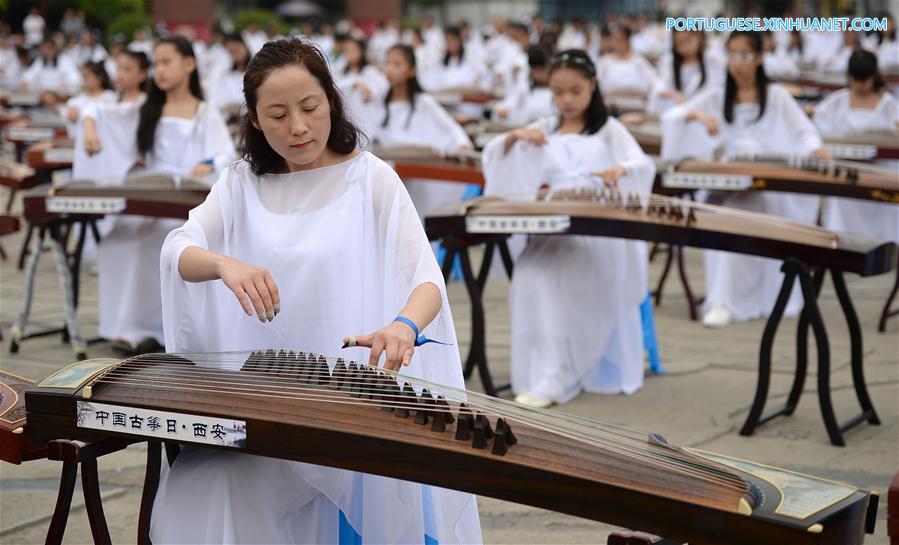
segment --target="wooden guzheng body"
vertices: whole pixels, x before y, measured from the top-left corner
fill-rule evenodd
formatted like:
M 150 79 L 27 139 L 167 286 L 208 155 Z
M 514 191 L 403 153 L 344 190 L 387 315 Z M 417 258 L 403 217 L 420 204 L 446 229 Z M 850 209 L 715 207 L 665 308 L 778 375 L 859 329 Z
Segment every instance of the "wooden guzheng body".
M 431 240 L 451 236 L 513 234 L 580 234 L 626 238 L 730 251 L 779 259 L 793 258 L 866 276 L 891 271 L 897 245 L 891 242 L 874 241 L 848 234 L 839 234 L 765 215 L 655 195 L 646 202 L 607 188 L 589 188 L 554 192 L 546 201 L 511 201 L 489 198 L 442 206 L 426 218 L 426 230 Z
M 74 160 L 74 143 L 69 139 L 56 139 L 58 140 L 40 142 L 32 145 L 27 148 L 25 154 L 27 163 L 31 168 L 38 169 L 54 169 L 71 168 Z
M 0 370 L 0 460 L 14 464 L 18 464 L 28 460 L 44 458 L 46 454 L 46 444 L 36 441 L 33 445 L 30 440 L 26 425 L 26 414 L 24 392 L 34 384 L 31 380 Z
M 671 446 L 664 438 L 564 414 L 521 407 L 513 403 L 402 376 L 360 364 L 309 354 L 270 350 L 262 353 L 154 354 L 123 360 L 87 360 L 62 369 L 26 393 L 27 416 L 36 442 L 50 438 L 97 439 L 107 437 L 185 443 L 378 474 L 491 496 L 697 543 L 757 544 L 762 543 L 860 543 L 873 528 L 877 497 L 852 486 L 809 477 L 716 454 Z
M 39 223 L 50 215 L 68 214 L 87 215 L 121 214 L 186 219 L 190 210 L 204 201 L 209 191 L 209 186 L 192 178 L 158 173 L 139 173 L 126 176 L 123 185 L 100 185 L 88 180 L 76 180 L 60 186 L 40 188 L 24 198 L 24 216 L 30 221 Z
M 428 148 L 415 146 L 399 146 L 388 148 L 373 148 L 370 152 L 389 163 L 402 179 L 429 179 L 458 182 L 483 186 L 484 181 L 479 152 L 471 151 L 440 154 Z
M 885 168 L 871 168 L 861 164 L 818 161 L 814 159 L 785 159 L 783 164 L 749 161 L 710 162 L 706 161 L 686 160 L 668 167 L 661 177 L 662 187 L 669 190 L 702 189 L 730 191 L 769 190 L 853 198 L 899 204 L 899 172 Z

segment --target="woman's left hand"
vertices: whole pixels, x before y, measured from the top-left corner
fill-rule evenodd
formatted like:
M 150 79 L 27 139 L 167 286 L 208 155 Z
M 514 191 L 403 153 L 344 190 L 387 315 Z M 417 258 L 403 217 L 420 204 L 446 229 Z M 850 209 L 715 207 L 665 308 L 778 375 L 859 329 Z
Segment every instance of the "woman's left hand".
M 369 335 L 355 336 L 355 346 L 366 347 L 371 349 L 368 365 L 377 366 L 382 353 L 386 353 L 385 370 L 398 371 L 403 366 L 409 365 L 414 351 L 415 336 L 412 328 L 402 322 L 393 322 L 385 327 Z M 343 339 L 345 345 L 350 344 L 351 338 L 347 337 Z
M 820 147 L 812 151 L 810 155 L 813 157 L 823 160 L 828 161 L 832 159 L 832 157 L 828 149 L 824 147 Z
M 191 172 L 191 176 L 195 178 L 202 178 L 213 171 L 212 166 L 206 163 L 201 163 L 194 166 Z
M 602 178 L 605 185 L 612 187 L 617 187 L 619 179 L 626 174 L 626 169 L 621 165 L 617 165 L 608 169 L 591 173 L 592 176 L 598 176 Z

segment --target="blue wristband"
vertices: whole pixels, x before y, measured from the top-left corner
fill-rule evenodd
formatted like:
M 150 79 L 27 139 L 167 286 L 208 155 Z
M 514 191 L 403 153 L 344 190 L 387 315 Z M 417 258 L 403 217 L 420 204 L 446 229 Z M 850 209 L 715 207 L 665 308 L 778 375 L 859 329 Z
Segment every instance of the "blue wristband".
M 425 335 L 419 335 L 419 330 L 417 325 L 410 319 L 403 316 L 399 316 L 394 319 L 394 322 L 399 322 L 409 326 L 412 330 L 416 339 L 414 343 L 416 347 L 429 343 L 434 343 L 446 345 L 446 343 L 427 338 Z

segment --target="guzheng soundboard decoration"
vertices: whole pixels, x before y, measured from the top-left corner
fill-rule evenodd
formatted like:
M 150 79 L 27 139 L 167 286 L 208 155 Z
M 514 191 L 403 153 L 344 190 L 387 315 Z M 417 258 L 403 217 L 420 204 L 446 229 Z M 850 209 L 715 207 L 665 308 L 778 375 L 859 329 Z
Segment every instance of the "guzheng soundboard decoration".
M 30 440 L 26 423 L 26 414 L 24 392 L 33 385 L 33 381 L 5 371 L 0 371 L 0 460 L 14 464 L 19 464 L 25 461 L 44 458 L 46 454 L 46 442 L 34 441 Z
M 860 543 L 873 528 L 878 497 L 854 486 L 820 479 L 719 454 L 671 445 L 660 434 L 642 432 L 561 413 L 540 410 L 341 359 L 284 350 L 252 352 L 144 355 L 122 361 L 106 359 L 82 361 L 55 373 L 26 393 L 27 416 L 36 441 L 58 438 L 93 440 L 110 437 L 181 443 L 349 469 L 467 491 L 693 542 L 740 544 L 779 543 L 801 544 Z
M 454 151 L 439 152 L 430 148 L 417 146 L 398 146 L 387 148 L 374 147 L 371 151 L 374 155 L 389 163 L 402 179 L 429 179 L 473 184 L 483 186 L 484 180 L 479 152 L 458 150 Z
M 729 161 L 706 161 L 686 160 L 668 167 L 662 176 L 662 188 L 671 190 L 702 189 L 729 191 L 768 190 L 854 198 L 899 204 L 899 173 L 894 169 L 852 162 L 824 161 L 807 157 L 794 157 L 773 154 L 765 155 L 738 156 Z

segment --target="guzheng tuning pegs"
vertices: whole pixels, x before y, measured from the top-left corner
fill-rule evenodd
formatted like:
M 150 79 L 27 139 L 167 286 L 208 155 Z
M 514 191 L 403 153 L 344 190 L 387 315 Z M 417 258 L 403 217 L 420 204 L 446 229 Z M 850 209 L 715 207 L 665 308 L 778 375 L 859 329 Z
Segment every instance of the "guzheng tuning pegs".
M 473 435 L 474 433 L 472 448 L 485 449 L 489 441 L 493 436 L 493 431 L 487 418 L 487 417 L 482 414 L 478 414 L 475 418 L 473 429 Z
M 429 421 L 429 416 L 430 412 L 429 407 L 435 402 L 428 389 L 423 389 L 420 398 L 421 398 L 419 410 L 417 410 L 414 422 L 420 425 L 427 425 Z
M 348 390 L 348 370 L 345 362 L 342 358 L 338 358 L 332 374 L 332 383 L 339 389 L 344 391 Z
M 471 437 L 474 420 L 473 415 L 467 407 L 465 403 L 460 404 L 458 415 L 456 419 L 456 429 L 454 439 L 461 441 L 468 441 Z
M 398 417 L 405 418 L 409 417 L 409 407 L 410 405 L 414 406 L 417 402 L 417 397 L 413 388 L 409 383 L 404 383 L 401 393 L 400 402 L 400 407 L 394 411 L 394 415 Z
M 494 442 L 492 450 L 492 454 L 499 455 L 504 455 L 508 450 L 508 448 L 517 443 L 517 439 L 513 433 L 508 423 L 503 418 L 498 418 L 496 424 Z

